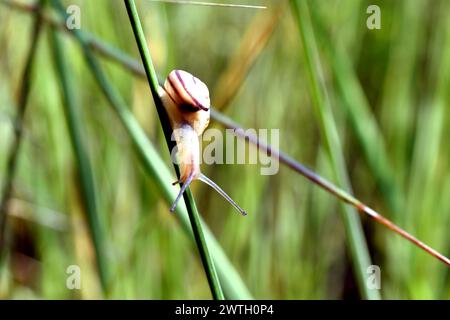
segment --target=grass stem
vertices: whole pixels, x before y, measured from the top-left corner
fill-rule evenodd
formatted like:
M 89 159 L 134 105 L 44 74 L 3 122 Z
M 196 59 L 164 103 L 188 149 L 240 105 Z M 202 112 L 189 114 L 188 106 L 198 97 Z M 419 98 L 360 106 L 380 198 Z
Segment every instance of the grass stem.
M 1 195 L 0 200 L 0 261 L 3 260 L 3 257 L 6 252 L 8 206 L 13 190 L 13 181 L 16 174 L 21 145 L 22 145 L 23 135 L 24 120 L 30 93 L 31 87 L 32 69 L 34 64 L 39 37 L 42 25 L 40 8 L 41 0 L 35 4 L 37 9 L 35 13 L 34 20 L 31 31 L 31 40 L 29 49 L 20 83 L 19 95 L 17 105 L 17 113 L 13 123 L 14 135 L 12 145 L 7 157 L 6 173 Z
M 81 121 L 77 112 L 79 109 L 76 102 L 75 93 L 70 82 L 71 77 L 71 73 L 64 56 L 59 33 L 53 28 L 51 32 L 52 48 L 55 59 L 56 69 L 59 78 L 62 91 L 64 109 L 71 142 L 77 165 L 77 169 L 81 185 L 81 198 L 83 202 L 86 213 L 89 229 L 94 247 L 95 255 L 102 288 L 104 295 L 108 293 L 109 276 L 108 265 L 105 255 L 106 251 L 105 241 L 105 233 L 99 215 L 94 184 L 94 179 L 90 163 L 86 149 L 82 133 Z
M 350 181 L 345 168 L 345 161 L 342 152 L 341 144 L 332 112 L 324 82 L 324 77 L 316 44 L 307 1 L 303 0 L 296 1 L 292 0 L 291 3 L 300 33 L 306 62 L 307 72 L 311 86 L 312 102 L 317 119 L 319 123 L 321 132 L 334 176 L 337 182 L 342 188 L 351 192 L 351 188 Z M 362 296 L 367 299 L 380 299 L 378 291 L 368 289 L 366 283 L 367 269 L 371 264 L 370 257 L 365 238 L 359 217 L 356 211 L 342 205 L 341 209 L 344 225 L 347 235 L 349 248 L 359 289 Z
M 136 7 L 134 1 L 130 0 L 125 0 L 125 4 L 136 40 L 153 97 L 160 119 L 162 125 L 164 129 L 166 139 L 170 152 L 172 149 L 170 123 L 160 100 L 158 92 L 158 81 L 147 45 Z M 198 248 L 208 280 L 212 294 L 214 299 L 223 301 L 224 297 L 216 269 L 204 235 L 198 211 L 192 194 L 188 187 L 183 195 Z M 177 169 L 177 176 L 180 177 Z

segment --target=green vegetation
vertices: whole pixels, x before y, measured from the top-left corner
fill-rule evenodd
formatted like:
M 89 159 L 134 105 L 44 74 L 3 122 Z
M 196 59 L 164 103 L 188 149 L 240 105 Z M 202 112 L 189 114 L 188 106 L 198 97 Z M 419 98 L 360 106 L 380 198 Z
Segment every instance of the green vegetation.
M 14 5 L 14 1 L 0 1 L 0 182 L 3 189 L 12 175 L 12 188 L 3 212 L 7 214 L 5 239 L 0 256 L 0 298 L 101 298 L 182 299 L 221 298 L 221 286 L 225 298 L 297 299 L 360 298 L 450 298 L 450 276 L 448 267 L 409 242 L 358 212 L 282 164 L 278 175 L 262 176 L 258 165 L 202 164 L 202 170 L 222 187 L 250 214 L 244 218 L 210 188 L 195 181 L 174 215 L 168 210 L 179 188 L 171 185 L 176 179 L 167 146 L 167 122 L 158 110 L 140 65 L 142 53 L 153 94 L 157 75 L 162 80 L 173 68 L 188 70 L 209 85 L 213 106 L 217 96 L 221 112 L 244 128 L 280 128 L 280 150 L 339 186 L 443 254 L 449 255 L 450 189 L 450 116 L 448 86 L 450 79 L 450 3 L 445 0 L 401 0 L 393 2 L 349 0 L 293 1 L 247 1 L 253 4 L 267 4 L 268 10 L 204 7 L 136 1 L 138 16 L 128 15 L 126 5 L 121 0 L 73 1 L 81 10 L 81 31 L 64 32 L 54 22 L 62 17 L 50 5 L 59 1 L 45 1 L 43 20 L 36 19 L 37 7 Z M 367 265 L 373 263 L 381 267 L 381 291 L 368 290 L 365 285 Z M 370 31 L 366 26 L 367 8 L 372 3 L 381 7 L 382 29 Z M 81 290 L 68 290 L 66 268 L 71 265 L 81 266 Z M 15 118 L 20 116 L 25 109 L 20 149 L 14 131 Z M 218 124 L 229 121 L 220 114 L 213 114 L 210 126 L 223 130 Z M 18 149 L 13 174 L 10 165 L 14 149 Z M 140 23 L 143 29 L 137 44 L 133 31 L 140 31 Z

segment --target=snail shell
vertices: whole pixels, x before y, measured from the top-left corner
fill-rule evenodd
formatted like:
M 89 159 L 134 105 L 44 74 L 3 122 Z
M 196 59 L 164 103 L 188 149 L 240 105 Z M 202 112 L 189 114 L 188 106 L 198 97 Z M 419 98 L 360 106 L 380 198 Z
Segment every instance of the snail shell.
M 170 118 L 173 129 L 178 127 L 187 123 L 194 128 L 198 136 L 201 135 L 208 125 L 210 117 L 210 99 L 208 87 L 200 80 L 188 72 L 181 70 L 172 70 L 168 76 L 164 84 L 164 90 L 167 95 L 162 97 L 165 107 Z

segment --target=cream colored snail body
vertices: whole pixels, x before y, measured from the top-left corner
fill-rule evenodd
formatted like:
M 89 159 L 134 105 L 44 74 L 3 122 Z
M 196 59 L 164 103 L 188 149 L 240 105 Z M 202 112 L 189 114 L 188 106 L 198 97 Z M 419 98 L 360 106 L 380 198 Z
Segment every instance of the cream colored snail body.
M 170 210 L 174 211 L 178 202 L 185 190 L 193 180 L 197 179 L 202 181 L 209 185 L 213 188 L 235 207 L 241 214 L 246 215 L 246 212 L 235 203 L 223 190 L 207 177 L 200 172 L 200 155 L 199 138 L 209 124 L 210 116 L 210 104 L 209 91 L 207 87 L 203 82 L 186 71 L 178 70 L 173 70 L 168 76 L 163 87 L 159 87 L 159 93 L 170 120 L 178 150 L 178 156 L 180 168 L 180 180 L 173 184 L 182 183 L 181 189 L 175 201 Z

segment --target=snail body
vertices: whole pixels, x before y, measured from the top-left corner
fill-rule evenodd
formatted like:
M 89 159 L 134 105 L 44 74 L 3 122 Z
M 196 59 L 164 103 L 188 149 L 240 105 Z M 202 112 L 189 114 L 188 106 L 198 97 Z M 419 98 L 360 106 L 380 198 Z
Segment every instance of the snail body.
M 181 176 L 180 182 L 185 183 L 191 175 L 193 180 L 198 178 L 200 174 L 200 155 L 199 138 L 209 124 L 210 114 L 210 107 L 209 90 L 205 84 L 187 72 L 180 70 L 174 70 L 168 75 L 160 94 L 162 101 L 170 120 L 175 140 L 177 145 Z
M 181 183 L 182 185 L 180 192 L 170 210 L 174 211 L 178 202 L 185 190 L 193 180 L 197 179 L 202 181 L 209 185 L 213 188 L 235 207 L 241 214 L 246 215 L 246 212 L 241 208 L 218 186 L 211 180 L 201 173 L 200 168 L 200 149 L 199 138 L 207 127 L 210 120 L 210 100 L 208 87 L 200 80 L 188 72 L 181 70 L 174 70 L 169 73 L 163 87 L 159 87 L 159 94 L 164 107 L 169 117 L 177 147 L 180 170 L 180 180 L 173 184 Z

